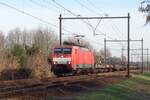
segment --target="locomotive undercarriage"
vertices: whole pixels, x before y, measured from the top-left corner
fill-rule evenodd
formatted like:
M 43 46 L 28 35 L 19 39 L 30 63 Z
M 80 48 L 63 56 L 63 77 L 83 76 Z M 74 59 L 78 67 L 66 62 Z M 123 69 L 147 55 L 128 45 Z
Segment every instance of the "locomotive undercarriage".
M 67 65 L 60 64 L 53 66 L 51 71 L 56 75 L 59 76 L 63 76 L 68 75 L 73 73 L 73 70 L 68 67 L 70 66 Z

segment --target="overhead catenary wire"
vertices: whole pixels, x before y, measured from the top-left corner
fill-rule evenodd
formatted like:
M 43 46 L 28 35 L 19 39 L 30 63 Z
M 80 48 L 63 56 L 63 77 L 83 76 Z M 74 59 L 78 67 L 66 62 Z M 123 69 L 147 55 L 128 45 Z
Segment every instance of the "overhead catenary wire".
M 73 0 L 80 5 L 82 7 L 83 7 L 89 11 L 96 14 L 97 15 L 101 16 L 101 14 L 96 12 L 85 5 L 78 0 Z M 95 30 L 96 28 L 99 32 L 102 32 L 98 29 L 97 29 L 99 24 L 100 24 L 99 21 L 95 28 L 93 27 L 91 27 L 93 31 L 93 33 L 94 35 L 96 30 Z M 104 13 L 106 17 L 107 15 L 108 17 L 108 14 Z M 88 1 L 89 3 L 91 2 L 89 1 Z M 92 6 L 94 6 L 93 3 Z M 109 36 L 108 38 L 110 38 Z M 111 39 L 113 39 L 112 37 Z
M 104 15 L 107 16 L 109 15 L 98 8 L 89 0 L 85 0 L 96 9 L 100 10 L 102 12 L 103 12 Z M 111 23 L 112 26 L 115 26 L 117 30 L 121 33 L 117 26 L 115 24 Z M 95 13 L 98 15 L 101 15 L 99 14 Z
M 52 0 L 53 2 L 68 12 L 72 15 L 78 17 L 83 17 L 80 15 L 78 15 L 73 12 L 70 10 L 66 8 L 62 5 L 59 3 L 55 1 L 57 0 Z M 82 19 L 83 22 L 91 27 L 93 31 L 93 26 L 88 22 L 86 22 L 86 21 Z M 103 35 L 111 39 L 113 39 L 109 36 L 106 36 L 106 34 L 100 31 L 98 31 L 102 34 L 100 35 Z
M 52 0 L 53 2 L 68 12 L 72 15 L 78 17 L 83 17 L 80 15 L 78 15 L 73 12 L 72 11 L 65 8 L 65 7 L 54 0 Z M 93 27 L 91 24 L 82 19 L 83 22 L 87 24 L 91 27 Z
M 93 13 L 94 12 L 98 15 L 100 14 L 91 9 L 86 6 L 79 1 L 77 0 L 73 0 L 76 2 L 81 6 L 85 8 L 89 11 Z M 87 19 L 88 23 L 90 23 L 93 33 L 95 36 L 95 32 L 100 23 L 102 19 L 100 19 L 100 20 L 96 26 L 95 25 L 95 29 L 93 25 L 92 27 L 92 25 Z M 99 30 L 98 31 L 103 34 L 107 37 L 106 34 L 105 34 Z M 108 38 L 110 38 L 109 35 Z M 111 37 L 111 39 L 112 39 L 112 38 Z
M 118 32 L 121 33 L 118 29 L 114 28 L 116 27 L 115 24 L 111 23 L 110 24 L 111 26 L 114 31 L 119 38 L 123 38 L 119 35 L 121 34 L 118 34 Z
M 103 12 L 104 15 L 107 16 L 109 15 L 98 8 L 89 0 L 86 0 L 90 5 L 96 9 L 100 10 L 102 12 Z M 117 28 L 115 24 L 114 25 L 120 33 L 121 33 L 119 29 Z M 112 23 L 110 24 L 112 25 Z M 112 27 L 113 27 L 114 26 L 112 26 Z
M 28 0 L 31 2 L 36 5 L 41 6 L 39 7 L 45 8 L 49 10 L 51 10 L 55 12 L 57 11 L 55 10 L 54 10 L 47 6 L 38 2 L 34 0 Z
M 55 4 L 62 8 L 74 16 L 80 17 L 77 15 L 73 12 L 65 8 L 65 7 L 54 0 L 52 0 Z
M 58 12 L 55 10 L 51 9 L 47 6 L 37 2 L 38 1 L 32 0 L 28 0 L 34 4 L 43 8 L 45 8 L 49 10 L 53 10 L 53 12 Z M 51 7 L 52 6 L 56 8 L 60 8 L 56 6 L 55 6 L 50 3 L 49 3 L 45 0 L 41 0 L 44 1 L 46 2 L 44 3 L 48 3 Z M 67 31 L 67 32 L 71 32 L 72 33 L 71 31 Z M 63 29 L 64 30 L 65 30 L 64 26 Z
M 91 0 L 86 0 L 93 8 L 97 9 L 103 13 L 105 15 L 103 16 L 108 16 L 108 14 L 104 12 L 94 5 L 93 2 L 89 1 Z
M 98 27 L 102 19 L 100 19 L 94 28 L 94 26 L 91 26 L 93 33 L 94 37 L 96 35 L 105 35 L 103 36 L 108 37 L 112 39 L 111 37 L 107 36 L 105 36 L 107 35 L 99 30 L 98 31 L 103 34 L 96 34 L 96 30 Z M 87 18 L 88 23 L 92 25 L 88 19 Z
M 68 12 L 72 15 L 78 17 L 82 17 L 69 10 L 65 8 L 65 7 L 54 0 L 52 0 L 53 2 Z M 85 21 L 83 19 L 82 21 L 87 24 L 91 27 L 93 26 L 91 25 Z
M 53 4 L 49 2 L 46 0 L 40 0 L 43 2 L 46 4 L 47 4 L 57 9 L 61 9 L 61 7 Z
M 60 28 L 58 26 L 47 21 L 42 19 L 42 18 L 37 17 L 29 13 L 19 9 L 8 4 L 3 2 L 0 2 L 0 5 L 2 5 L 12 9 L 25 15 L 29 16 L 33 18 L 46 24 L 48 24 L 56 28 Z M 65 29 L 63 29 L 64 31 L 69 32 L 71 32 Z
M 57 0 L 52 0 L 54 3 L 61 7 L 68 12 L 74 16 L 78 17 L 82 17 L 77 15 L 71 11 L 67 9 L 62 5 L 57 2 L 55 1 Z M 103 34 L 100 35 L 104 35 L 104 36 L 109 38 L 112 39 L 114 39 L 112 37 L 108 36 L 106 36 L 106 34 L 99 31 L 99 32 Z M 89 23 L 86 22 L 92 29 L 93 31 L 94 27 L 88 22 Z M 121 42 L 120 44 L 122 45 Z M 84 22 L 85 22 L 85 21 L 84 20 Z
M 111 22 L 112 23 L 110 23 L 113 29 L 116 33 L 119 38 L 121 38 L 119 34 L 117 33 L 120 32 L 121 33 L 119 29 L 118 29 L 116 25 Z M 77 0 L 74 1 L 76 1 L 82 6 L 84 7 L 91 12 L 94 13 L 93 11 L 92 11 L 86 6 Z M 100 9 L 95 6 L 90 0 L 86 0 L 90 5 L 96 9 L 99 9 L 100 11 Z M 104 15 L 107 16 L 109 15 L 101 10 L 101 12 L 103 12 Z M 95 13 L 95 14 L 100 15 L 99 13 Z M 116 31 L 117 29 L 118 31 L 119 32 Z M 115 28 L 116 28 L 116 29 L 115 30 Z
M 50 25 L 54 27 L 58 28 L 58 26 L 54 24 L 50 23 L 49 22 L 42 19 L 33 15 L 29 13 L 16 8 L 12 6 L 2 2 L 0 2 L 0 4 L 4 5 L 19 12 L 34 18 L 35 19 L 36 19 L 42 22 Z M 71 32 L 65 29 L 62 29 L 68 32 Z M 106 36 L 106 34 L 101 32 L 102 34 Z M 56 0 L 52 0 L 54 1 Z M 65 10 L 67 10 L 66 8 Z M 63 7 L 63 6 L 62 5 L 62 7 Z M 69 10 L 68 9 L 68 11 L 69 11 Z M 70 12 L 71 12 L 71 11 L 70 10 Z M 90 24 L 90 26 L 91 26 L 91 25 Z M 109 38 L 110 38 L 110 37 L 109 36 Z
M 99 25 L 102 20 L 103 19 L 100 19 L 95 27 L 94 32 L 95 35 L 95 32 Z
M 93 12 L 99 15 L 99 13 L 95 12 L 95 11 L 89 8 L 78 0 L 73 0 L 76 2 L 82 7 L 83 7 L 88 10 L 88 11 Z

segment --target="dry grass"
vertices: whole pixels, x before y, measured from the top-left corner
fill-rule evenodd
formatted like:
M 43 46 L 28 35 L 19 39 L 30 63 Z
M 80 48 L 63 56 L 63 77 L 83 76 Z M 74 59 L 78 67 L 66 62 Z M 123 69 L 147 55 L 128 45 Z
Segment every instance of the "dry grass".
M 28 61 L 28 65 L 27 65 L 30 70 L 31 68 L 32 72 L 32 77 L 35 78 L 41 79 L 44 78 L 51 77 L 50 67 L 50 63 L 49 65 L 47 61 L 47 56 L 44 55 L 40 53 L 38 54 L 36 54 L 30 57 L 29 57 Z
M 0 56 L 1 54 L 0 59 L 0 72 L 5 69 L 14 69 L 19 68 L 19 64 L 17 58 L 10 54 L 7 50 L 4 49 L 0 51 Z

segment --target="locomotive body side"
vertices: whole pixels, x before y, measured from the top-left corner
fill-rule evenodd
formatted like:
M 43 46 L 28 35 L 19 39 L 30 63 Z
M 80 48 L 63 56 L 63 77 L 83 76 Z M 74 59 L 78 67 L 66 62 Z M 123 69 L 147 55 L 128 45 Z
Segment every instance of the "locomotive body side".
M 89 69 L 94 68 L 94 56 L 92 52 L 87 49 L 76 46 L 62 46 L 60 47 L 56 47 L 53 49 L 53 53 L 51 59 L 52 57 L 52 64 L 51 62 L 52 68 L 51 68 L 52 70 L 51 71 L 56 75 L 60 75 L 69 73 L 72 74 L 78 73 L 78 71 L 82 72 L 83 71 L 89 71 Z
M 77 65 L 77 69 L 81 69 L 92 68 L 94 65 L 94 56 L 92 52 L 87 50 L 83 50 L 83 48 L 80 48 L 78 52 L 80 53 L 78 53 L 79 57 Z
M 91 72 L 94 67 L 94 56 L 93 52 L 92 52 L 87 49 L 79 47 L 75 47 L 71 50 L 73 50 L 72 55 L 72 64 L 73 72 L 78 73 L 87 72 L 85 73 Z

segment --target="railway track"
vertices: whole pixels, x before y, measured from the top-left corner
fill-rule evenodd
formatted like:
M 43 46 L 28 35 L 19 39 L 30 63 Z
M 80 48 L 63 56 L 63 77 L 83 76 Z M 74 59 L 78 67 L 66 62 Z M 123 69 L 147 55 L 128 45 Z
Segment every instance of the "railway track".
M 84 81 L 90 81 L 95 80 L 101 78 L 106 79 L 107 77 L 105 76 L 120 75 L 125 75 L 126 71 L 120 71 L 116 72 L 110 72 L 109 74 L 107 73 L 102 73 L 98 75 L 99 74 L 84 75 L 76 76 L 62 77 L 56 78 L 52 78 L 41 80 L 36 80 L 32 79 L 22 80 L 10 81 L 2 82 L 0 85 L 0 98 L 8 97 L 8 96 L 28 93 L 28 92 L 32 92 L 48 89 L 54 89 L 58 87 L 69 85 L 77 84 Z M 6 83 L 8 84 L 5 84 Z
M 18 94 L 23 94 L 28 92 L 32 92 L 46 89 L 51 88 L 51 89 L 57 87 L 67 85 L 76 84 L 82 81 L 86 81 L 94 79 L 99 76 L 95 75 L 97 74 L 93 75 L 89 75 L 73 76 L 67 77 L 53 78 L 45 80 L 41 80 L 36 83 L 35 84 L 34 81 L 35 80 L 28 80 L 29 84 L 26 83 L 28 82 L 24 82 L 24 85 L 23 82 L 24 80 L 17 81 L 17 82 L 14 86 L 14 82 L 11 86 L 11 82 L 8 87 L 7 85 L 2 87 L 1 85 L 0 90 L 0 96 L 1 98 L 4 97 L 17 94 L 20 93 Z M 31 82 L 30 81 L 33 81 L 31 85 Z M 36 82 L 36 79 L 35 81 Z

